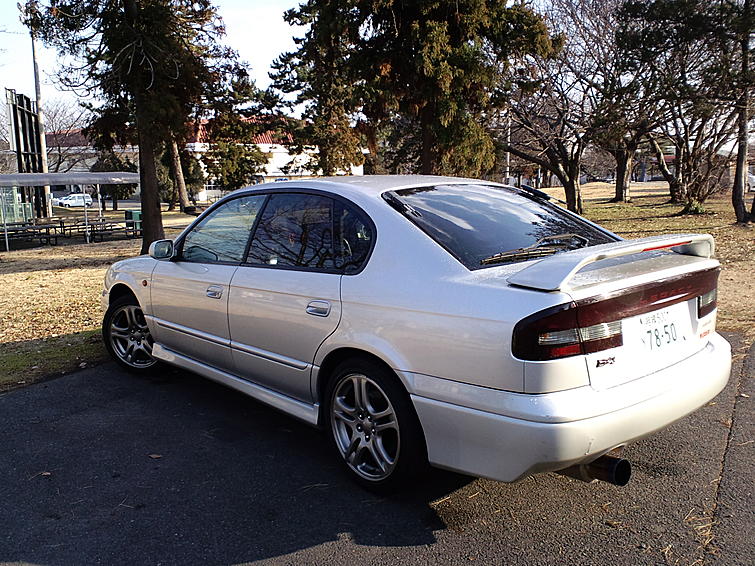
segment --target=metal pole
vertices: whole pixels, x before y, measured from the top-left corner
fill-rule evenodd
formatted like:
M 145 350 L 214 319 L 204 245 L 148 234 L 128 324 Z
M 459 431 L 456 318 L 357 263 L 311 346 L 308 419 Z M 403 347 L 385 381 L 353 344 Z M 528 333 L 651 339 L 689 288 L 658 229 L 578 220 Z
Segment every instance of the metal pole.
M 3 192 L 0 187 L 0 211 L 2 211 L 2 219 L 4 230 L 6 252 L 9 252 L 9 241 L 7 227 L 5 212 L 5 204 Z
M 39 142 L 41 158 L 41 168 L 43 173 L 48 173 L 48 165 L 44 116 L 38 66 L 36 52 L 35 32 L 31 30 L 32 53 L 35 85 L 36 107 L 39 125 Z M 48 217 L 52 216 L 52 205 L 50 195 L 50 189 L 49 185 L 44 185 L 44 194 L 46 213 Z
M 86 205 L 85 197 L 87 193 L 84 189 L 82 198 L 84 206 L 85 226 L 85 231 L 86 243 L 90 243 L 89 230 L 87 210 L 88 208 Z
M 101 222 L 102 218 L 102 206 L 100 190 L 100 186 L 101 185 L 97 184 L 95 186 L 98 205 L 98 218 Z
M 511 155 L 507 148 L 505 160 L 505 174 L 504 183 L 509 184 L 510 168 L 510 159 Z M 507 110 L 507 135 L 506 139 L 507 147 L 511 144 L 511 121 L 510 110 Z

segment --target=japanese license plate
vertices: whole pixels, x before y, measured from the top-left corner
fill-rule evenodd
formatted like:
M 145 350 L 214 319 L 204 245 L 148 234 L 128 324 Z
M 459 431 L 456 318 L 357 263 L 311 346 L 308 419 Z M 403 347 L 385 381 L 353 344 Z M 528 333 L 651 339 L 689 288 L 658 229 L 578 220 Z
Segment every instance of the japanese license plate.
M 691 338 L 691 328 L 689 310 L 686 302 L 634 317 L 628 321 L 628 331 L 633 334 L 632 340 L 640 350 L 649 353 L 669 351 L 687 346 Z

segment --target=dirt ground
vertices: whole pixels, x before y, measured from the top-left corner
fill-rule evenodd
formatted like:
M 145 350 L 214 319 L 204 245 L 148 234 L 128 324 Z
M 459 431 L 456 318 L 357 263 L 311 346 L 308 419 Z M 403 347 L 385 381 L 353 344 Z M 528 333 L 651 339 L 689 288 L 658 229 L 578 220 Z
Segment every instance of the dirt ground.
M 0 286 L 4 291 L 0 296 L 0 390 L 50 374 L 70 371 L 99 361 L 105 356 L 97 335 L 101 319 L 100 298 L 104 273 L 110 263 L 139 254 L 139 240 L 120 240 L 90 244 L 80 243 L 80 238 L 76 244 L 62 240 L 60 245 L 0 252 Z M 755 294 L 755 229 L 736 225 L 729 197 L 724 194 L 707 201 L 708 214 L 693 216 L 677 216 L 678 206 L 667 204 L 667 189 L 664 183 L 634 184 L 632 203 L 609 203 L 614 187 L 604 183 L 593 183 L 583 187 L 587 217 L 624 237 L 643 237 L 661 233 L 706 232 L 715 236 L 718 257 L 724 267 L 719 282 L 719 304 L 718 327 L 723 330 L 742 333 L 750 344 L 755 338 L 755 310 L 752 305 Z M 174 235 L 193 218 L 179 213 L 163 213 L 168 238 Z M 563 198 L 562 190 L 549 190 L 555 197 Z

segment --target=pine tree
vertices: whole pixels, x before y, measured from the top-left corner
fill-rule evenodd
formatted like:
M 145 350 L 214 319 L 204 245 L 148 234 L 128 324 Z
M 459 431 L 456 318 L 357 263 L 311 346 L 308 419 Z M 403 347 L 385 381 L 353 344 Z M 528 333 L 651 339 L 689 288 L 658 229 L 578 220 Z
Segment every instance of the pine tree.
M 397 115 L 417 123 L 420 172 L 477 176 L 491 169 L 495 162 L 495 146 L 488 122 L 491 113 L 500 103 L 500 87 L 511 60 L 534 54 L 547 54 L 553 47 L 545 23 L 525 2 L 509 3 L 492 0 L 462 0 L 455 2 L 438 2 L 434 0 L 418 0 L 414 2 L 356 0 L 354 11 L 360 16 L 357 20 L 361 34 L 354 63 L 364 86 L 365 100 L 363 112 L 375 124 Z
M 299 49 L 280 56 L 273 64 L 273 86 L 285 94 L 296 93 L 296 97 L 288 106 L 303 105 L 302 120 L 288 122 L 293 143 L 288 144 L 294 154 L 310 154 L 309 163 L 303 164 L 307 169 L 329 175 L 349 171 L 351 166 L 361 164 L 364 160 L 360 147 L 360 136 L 352 125 L 354 110 L 357 105 L 352 64 L 355 33 L 353 15 L 349 10 L 350 2 L 327 0 L 309 0 L 296 9 L 286 11 L 284 18 L 290 25 L 309 26 L 304 37 L 296 40 Z
M 27 12 L 33 15 L 26 20 L 44 42 L 56 48 L 61 55 L 74 63 L 63 67 L 59 78 L 67 87 L 95 95 L 102 103 L 98 109 L 100 126 L 108 125 L 112 131 L 127 128 L 132 117 L 138 142 L 143 226 L 142 252 L 146 253 L 151 242 L 164 237 L 160 210 L 156 161 L 161 144 L 182 133 L 192 111 L 215 87 L 233 61 L 234 54 L 217 43 L 224 30 L 215 9 L 208 0 L 49 0 L 49 5 L 40 8 L 35 1 L 27 5 Z

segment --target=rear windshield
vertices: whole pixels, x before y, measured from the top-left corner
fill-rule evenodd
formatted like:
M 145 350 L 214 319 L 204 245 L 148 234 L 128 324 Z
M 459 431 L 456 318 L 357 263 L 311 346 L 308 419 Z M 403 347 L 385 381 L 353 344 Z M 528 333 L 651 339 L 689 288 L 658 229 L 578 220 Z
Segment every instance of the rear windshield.
M 489 266 L 482 261 L 502 252 L 534 246 L 542 239 L 563 234 L 576 234 L 585 247 L 615 241 L 613 236 L 551 204 L 525 195 L 514 189 L 483 185 L 454 185 L 450 184 L 399 190 L 387 193 L 384 198 L 472 271 Z M 498 264 L 509 263 L 522 259 L 511 259 L 498 262 Z

